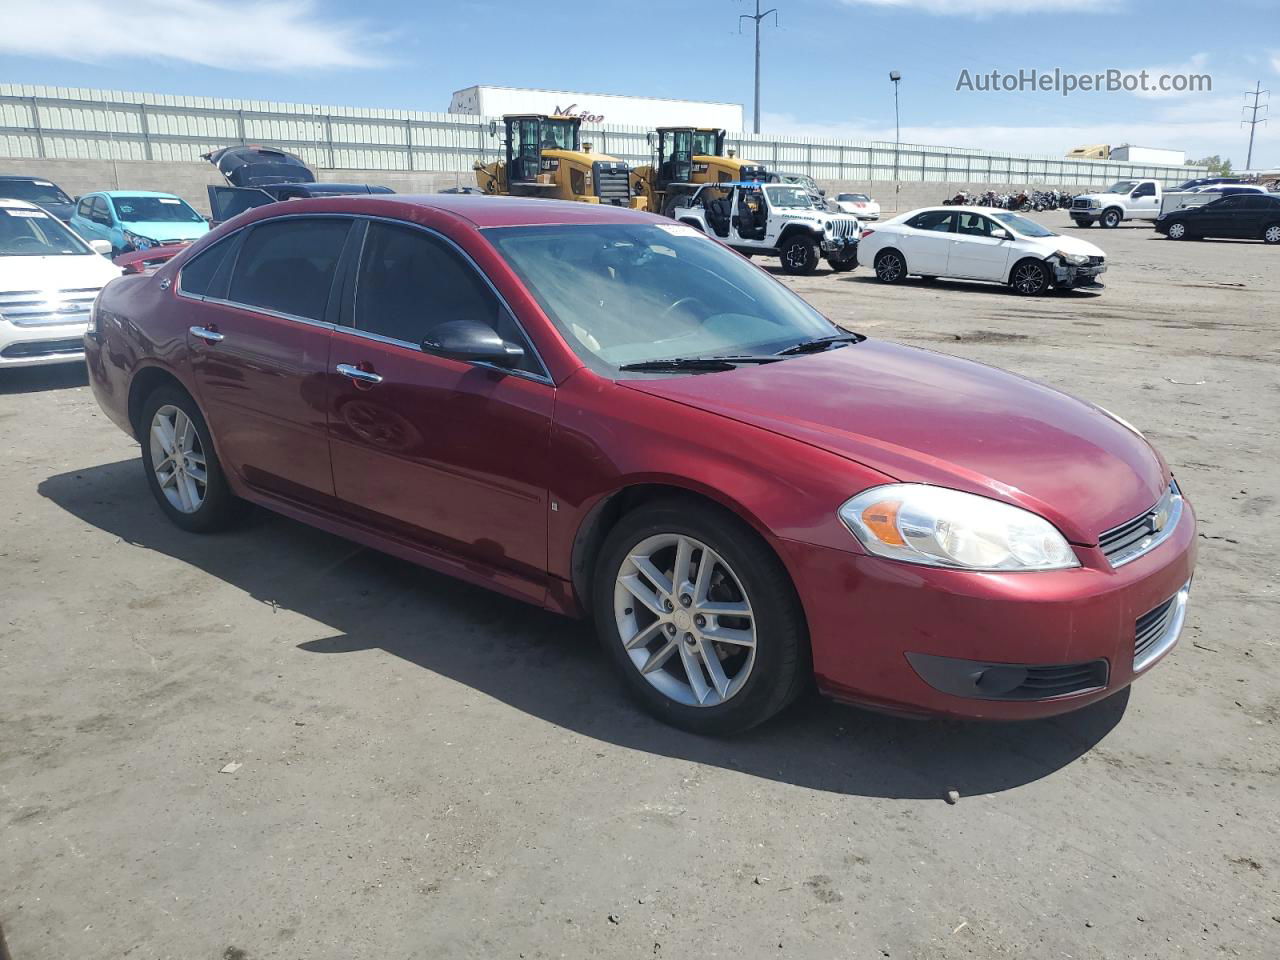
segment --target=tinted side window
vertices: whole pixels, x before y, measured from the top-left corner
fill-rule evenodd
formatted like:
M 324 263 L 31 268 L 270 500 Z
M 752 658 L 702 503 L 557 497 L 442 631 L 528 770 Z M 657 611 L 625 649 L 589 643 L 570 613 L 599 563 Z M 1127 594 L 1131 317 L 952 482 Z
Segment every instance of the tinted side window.
M 416 229 L 370 221 L 357 276 L 353 323 L 356 329 L 412 344 L 420 344 L 438 324 L 456 320 L 472 320 L 492 326 L 503 338 L 526 347 L 526 359 L 518 367 L 530 371 L 539 369 L 521 332 L 477 270 L 444 241 Z
M 85 198 L 80 201 L 77 207 L 77 215 L 88 220 L 91 216 L 92 198 Z
M 106 199 L 100 196 L 93 199 L 93 219 L 98 222 L 104 224 L 108 224 L 112 223 L 112 218 L 108 210 Z
M 254 226 L 242 246 L 231 282 L 228 299 L 234 302 L 314 320 L 323 320 L 336 265 L 350 227 L 350 221 L 343 219 L 306 218 L 294 220 L 268 221 Z
M 214 277 L 224 262 L 233 245 L 234 237 L 228 237 L 218 242 L 195 257 L 182 267 L 179 278 L 179 287 L 181 292 L 195 296 L 204 296 L 208 294 Z
M 907 226 L 917 229 L 944 232 L 950 232 L 953 215 L 952 211 L 926 211 L 907 221 Z
M 982 215 L 962 212 L 959 216 L 958 232 L 974 236 L 989 236 L 993 226 L 992 222 Z
M 1151 196 L 1155 196 L 1155 188 L 1154 184 L 1142 184 L 1133 191 L 1132 196 L 1136 198 Z

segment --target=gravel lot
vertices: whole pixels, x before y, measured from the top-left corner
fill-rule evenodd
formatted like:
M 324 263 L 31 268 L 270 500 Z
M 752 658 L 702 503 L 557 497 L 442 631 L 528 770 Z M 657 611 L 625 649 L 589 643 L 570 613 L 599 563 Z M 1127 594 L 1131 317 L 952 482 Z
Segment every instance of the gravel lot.
M 731 741 L 705 741 L 658 725 L 629 705 L 585 627 L 412 567 L 278 517 L 258 515 L 232 535 L 196 538 L 167 525 L 144 487 L 136 447 L 99 413 L 79 369 L 0 373 L 0 918 L 15 960 L 106 958 L 751 957 L 1258 957 L 1280 957 L 1280 600 L 1275 581 L 1280 463 L 1280 252 L 1252 242 L 1175 243 L 1128 225 L 1115 231 L 1067 229 L 1105 247 L 1108 290 L 1024 300 L 995 287 L 953 283 L 880 287 L 867 270 L 786 281 L 850 328 L 1010 368 L 1103 404 L 1140 426 L 1164 452 L 1200 513 L 1201 557 L 1186 630 L 1175 654 L 1126 695 L 1070 717 L 1020 726 L 900 721 L 809 698 L 764 729 Z

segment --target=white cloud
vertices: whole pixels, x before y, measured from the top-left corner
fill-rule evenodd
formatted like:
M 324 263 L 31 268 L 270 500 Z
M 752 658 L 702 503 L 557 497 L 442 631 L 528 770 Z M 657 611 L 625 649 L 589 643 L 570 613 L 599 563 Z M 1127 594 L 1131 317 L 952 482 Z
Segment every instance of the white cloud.
M 62 26 L 51 30 L 49 22 L 34 25 L 31 5 L 19 2 L 0 3 L 0 53 L 101 63 L 136 64 L 138 60 L 181 62 L 238 71 L 287 71 L 311 69 L 376 67 L 383 62 L 378 50 L 386 37 L 372 32 L 360 21 L 335 19 L 317 11 L 314 0 L 222 0 L 140 0 L 126 5 L 115 0 L 58 0 L 46 12 Z
M 842 0 L 845 4 L 917 11 L 939 15 L 961 16 L 981 18 L 997 14 L 1019 14 L 1042 15 L 1047 12 L 1063 11 L 1077 13 L 1100 11 L 1116 12 L 1123 5 L 1112 0 L 1039 0 L 1033 4 L 1022 0 Z
M 1270 55 L 1270 65 L 1273 71 L 1280 74 L 1280 52 L 1277 52 Z

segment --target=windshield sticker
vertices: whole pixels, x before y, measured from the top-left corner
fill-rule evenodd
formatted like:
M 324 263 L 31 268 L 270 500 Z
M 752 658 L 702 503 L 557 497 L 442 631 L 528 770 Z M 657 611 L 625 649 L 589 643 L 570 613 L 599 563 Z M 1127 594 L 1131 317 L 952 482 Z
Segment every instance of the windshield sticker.
M 38 180 L 33 180 L 32 183 L 37 186 L 52 187 L 53 183 L 48 181 Z
M 168 198 L 158 198 L 160 204 L 178 205 L 182 202 L 178 199 Z
M 654 224 L 657 228 L 673 236 L 706 236 L 699 230 L 686 224 Z
M 42 211 L 18 209 L 9 208 L 6 212 L 12 217 L 25 218 L 48 218 L 48 214 Z

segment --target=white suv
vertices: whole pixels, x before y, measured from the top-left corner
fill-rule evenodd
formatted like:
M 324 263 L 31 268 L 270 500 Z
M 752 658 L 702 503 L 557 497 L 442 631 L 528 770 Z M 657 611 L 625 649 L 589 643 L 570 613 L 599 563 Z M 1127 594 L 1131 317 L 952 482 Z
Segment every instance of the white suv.
M 763 184 L 755 182 L 727 182 L 703 185 L 670 212 L 673 218 L 720 239 L 740 253 L 775 255 L 780 258 L 783 270 L 790 274 L 809 274 L 813 272 L 824 257 L 835 272 L 856 268 L 858 244 L 862 232 L 858 218 L 840 213 L 830 213 L 815 206 L 807 190 L 802 186 L 790 184 Z
M 83 336 L 94 300 L 102 287 L 123 272 L 101 254 L 111 249 L 107 241 L 86 242 L 57 219 L 34 204 L 18 200 L 0 199 L 0 368 L 83 360 Z

